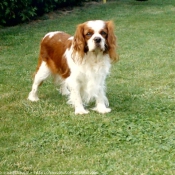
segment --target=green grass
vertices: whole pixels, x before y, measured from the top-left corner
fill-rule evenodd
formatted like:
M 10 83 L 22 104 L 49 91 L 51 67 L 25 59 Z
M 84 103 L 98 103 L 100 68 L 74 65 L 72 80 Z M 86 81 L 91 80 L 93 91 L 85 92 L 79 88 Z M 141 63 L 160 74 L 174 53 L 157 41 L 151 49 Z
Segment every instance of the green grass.
M 133 0 L 125 0 L 123 1 L 115 1 L 104 4 L 89 5 L 85 8 L 83 7 L 75 8 L 74 11 L 66 15 L 54 14 L 54 17 L 44 20 L 37 21 L 13 27 L 0 29 L 0 149 L 0 173 L 26 173 L 35 174 L 40 173 L 80 174 L 91 173 L 103 175 L 175 175 L 175 41 L 175 36 L 174 32 L 175 26 L 174 18 L 175 12 L 175 0 L 149 0 L 145 2 L 140 2 Z M 32 75 L 36 66 L 39 49 L 39 43 L 41 39 L 47 32 L 58 30 L 65 31 L 73 35 L 77 24 L 92 19 L 114 20 L 116 26 L 116 34 L 118 38 L 120 61 L 112 66 L 111 73 L 107 80 L 107 94 L 112 112 L 108 114 L 102 115 L 92 111 L 87 115 L 74 115 L 74 109 L 66 104 L 66 98 L 61 96 L 58 92 L 50 79 L 40 87 L 39 93 L 40 101 L 36 103 L 27 101 L 27 97 L 32 85 Z

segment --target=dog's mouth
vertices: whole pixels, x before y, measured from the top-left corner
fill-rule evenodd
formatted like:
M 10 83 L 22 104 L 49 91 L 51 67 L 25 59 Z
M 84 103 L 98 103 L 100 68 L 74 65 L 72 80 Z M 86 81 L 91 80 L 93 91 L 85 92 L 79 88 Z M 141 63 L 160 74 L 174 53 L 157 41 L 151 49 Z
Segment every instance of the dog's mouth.
M 93 50 L 98 50 L 103 52 L 104 51 L 105 51 L 107 46 L 105 44 L 103 47 L 102 43 L 96 43 L 95 45 L 95 49 Z
M 98 41 L 95 42 L 95 40 L 93 43 L 89 43 L 85 46 L 84 50 L 86 54 L 88 51 L 93 52 L 97 52 L 95 51 L 100 52 L 104 52 L 107 50 L 107 46 L 104 42 L 103 43 L 101 39 L 100 41 L 96 42 Z
M 102 45 L 96 45 L 96 47 L 91 51 L 96 54 L 101 53 L 102 53 L 106 50 L 102 47 L 100 46 Z
M 95 43 L 96 48 L 102 48 L 101 45 L 101 43 Z

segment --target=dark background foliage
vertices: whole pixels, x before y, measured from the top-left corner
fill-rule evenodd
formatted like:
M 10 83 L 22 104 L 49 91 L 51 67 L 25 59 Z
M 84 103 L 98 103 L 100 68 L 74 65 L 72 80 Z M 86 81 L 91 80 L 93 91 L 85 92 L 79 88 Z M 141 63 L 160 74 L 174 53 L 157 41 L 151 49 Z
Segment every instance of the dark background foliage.
M 40 16 L 44 14 L 54 10 L 61 7 L 72 6 L 79 5 L 86 1 L 86 2 L 91 0 L 1 0 L 0 5 L 0 25 L 6 26 L 10 26 L 14 25 L 34 19 L 38 16 Z

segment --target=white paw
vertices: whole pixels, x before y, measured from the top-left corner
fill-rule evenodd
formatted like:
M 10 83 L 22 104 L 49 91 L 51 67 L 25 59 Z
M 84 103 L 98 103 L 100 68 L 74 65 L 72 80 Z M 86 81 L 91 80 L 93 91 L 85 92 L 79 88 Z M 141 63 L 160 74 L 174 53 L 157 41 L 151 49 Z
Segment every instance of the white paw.
M 111 109 L 110 108 L 106 108 L 105 106 L 103 107 L 96 107 L 91 110 L 93 110 L 103 114 L 106 113 L 112 112 L 111 111 Z
M 66 88 L 60 88 L 59 92 L 60 90 L 60 94 L 65 95 L 66 95 L 66 96 L 70 94 L 69 90 Z
M 75 111 L 76 116 L 78 114 L 82 114 L 80 115 L 84 114 L 88 114 L 89 112 L 90 111 L 83 109 L 85 108 L 76 108 Z
M 38 96 L 36 95 L 31 94 L 33 93 L 29 93 L 28 100 L 31 100 L 29 101 L 35 102 L 39 100 Z

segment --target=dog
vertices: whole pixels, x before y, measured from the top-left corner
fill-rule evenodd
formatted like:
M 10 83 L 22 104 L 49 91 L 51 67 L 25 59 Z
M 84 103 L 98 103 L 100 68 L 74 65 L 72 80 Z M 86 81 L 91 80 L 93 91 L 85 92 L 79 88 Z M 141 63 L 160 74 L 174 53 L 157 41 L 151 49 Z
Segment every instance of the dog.
M 68 103 L 74 106 L 75 110 L 75 114 L 86 114 L 90 112 L 83 106 L 91 101 L 95 101 L 95 107 L 92 109 L 100 113 L 108 113 L 112 110 L 109 107 L 109 103 L 106 94 L 105 80 L 110 71 L 111 63 L 118 60 L 118 55 L 116 52 L 117 45 L 116 42 L 116 37 L 114 33 L 114 23 L 111 21 L 96 20 L 92 20 L 78 25 L 75 32 L 74 37 L 64 32 L 57 31 L 55 32 L 51 32 L 45 35 L 40 44 L 40 50 L 37 68 L 34 76 L 34 80 L 31 91 L 29 94 L 28 99 L 31 101 L 38 101 L 39 99 L 37 94 L 38 88 L 42 83 L 45 80 L 51 75 L 53 76 L 55 81 L 60 83 L 60 94 L 68 96 Z

